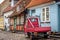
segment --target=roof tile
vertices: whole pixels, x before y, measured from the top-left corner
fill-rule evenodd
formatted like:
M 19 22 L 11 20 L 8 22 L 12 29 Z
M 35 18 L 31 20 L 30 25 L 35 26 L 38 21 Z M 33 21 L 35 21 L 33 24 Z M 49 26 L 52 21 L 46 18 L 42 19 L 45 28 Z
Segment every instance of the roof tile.
M 13 8 L 11 6 L 7 6 L 9 7 L 5 8 L 3 12 L 6 12 L 11 10 Z

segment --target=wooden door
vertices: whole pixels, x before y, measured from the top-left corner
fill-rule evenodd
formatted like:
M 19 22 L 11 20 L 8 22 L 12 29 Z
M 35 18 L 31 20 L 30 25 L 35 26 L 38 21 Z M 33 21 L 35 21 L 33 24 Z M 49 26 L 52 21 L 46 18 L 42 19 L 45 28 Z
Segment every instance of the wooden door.
M 14 29 L 16 29 L 17 21 L 17 17 L 15 17 L 14 20 Z

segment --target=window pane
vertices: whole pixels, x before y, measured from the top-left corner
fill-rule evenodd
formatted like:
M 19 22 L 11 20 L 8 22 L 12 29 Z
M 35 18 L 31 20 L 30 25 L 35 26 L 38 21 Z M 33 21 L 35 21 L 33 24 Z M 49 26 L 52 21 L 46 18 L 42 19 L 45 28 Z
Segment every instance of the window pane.
M 45 13 L 43 13 L 42 17 L 43 15 L 43 21 L 45 21 Z
M 42 20 L 45 21 L 45 8 L 43 8 L 42 11 Z
M 19 19 L 19 24 L 21 24 L 21 16 Z
M 31 10 L 32 13 L 35 13 L 35 10 Z
M 45 12 L 45 8 L 44 7 L 42 11 Z
M 21 24 L 24 24 L 24 16 L 21 16 Z
M 46 11 L 49 11 L 49 8 L 46 8 Z
M 49 21 L 49 8 L 46 8 L 46 21 Z
M 46 13 L 46 20 L 49 20 L 49 13 Z
M 38 21 L 34 18 L 32 18 L 31 21 L 33 22 Z
M 17 25 L 19 25 L 19 17 L 17 17 Z

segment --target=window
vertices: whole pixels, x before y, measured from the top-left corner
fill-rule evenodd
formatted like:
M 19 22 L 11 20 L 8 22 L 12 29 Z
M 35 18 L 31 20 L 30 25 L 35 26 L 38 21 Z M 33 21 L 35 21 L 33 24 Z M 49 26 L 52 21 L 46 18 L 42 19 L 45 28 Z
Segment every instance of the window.
M 36 22 L 37 21 L 34 17 L 33 19 L 32 17 L 31 22 Z
M 15 4 L 20 0 L 14 0 L 14 4 Z
M 31 15 L 32 17 L 35 13 L 35 9 L 31 10 Z
M 35 13 L 35 9 L 34 9 L 30 11 L 33 13 Z
M 24 16 L 21 16 L 20 19 L 20 24 L 24 24 Z
M 17 17 L 17 25 L 19 25 L 19 17 Z
M 41 18 L 42 20 L 41 21 L 45 22 L 49 22 L 50 21 L 49 18 L 49 7 L 46 7 L 42 9 L 42 13 Z
M 24 7 L 26 3 L 26 1 L 25 0 L 23 1 Z
M 16 10 L 18 11 L 16 12 L 20 11 L 20 9 L 18 5 Z
M 21 16 L 21 24 L 24 24 L 24 16 Z

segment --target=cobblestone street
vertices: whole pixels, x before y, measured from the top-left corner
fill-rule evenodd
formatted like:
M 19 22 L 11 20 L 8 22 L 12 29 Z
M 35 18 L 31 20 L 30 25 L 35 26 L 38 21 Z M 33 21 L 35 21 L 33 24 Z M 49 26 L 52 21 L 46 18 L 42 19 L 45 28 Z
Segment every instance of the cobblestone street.
M 25 37 L 24 33 L 14 33 L 2 31 L 0 31 L 0 40 L 30 40 L 30 39 Z M 40 39 L 41 40 L 60 40 L 60 39 L 54 39 L 56 38 L 48 39 L 42 39 L 44 38 Z
M 24 34 L 23 33 L 21 34 L 8 32 L 2 31 L 0 31 L 0 40 L 25 40 Z

